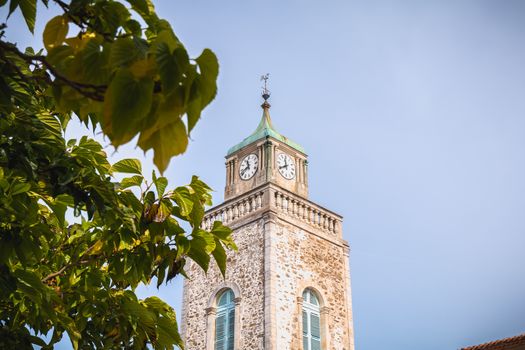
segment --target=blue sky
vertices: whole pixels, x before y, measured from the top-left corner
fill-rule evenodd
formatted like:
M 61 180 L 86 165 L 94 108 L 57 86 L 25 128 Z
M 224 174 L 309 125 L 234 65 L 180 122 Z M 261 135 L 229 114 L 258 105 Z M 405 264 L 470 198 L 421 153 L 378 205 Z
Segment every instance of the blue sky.
M 525 332 L 525 1 L 454 0 L 426 1 L 351 0 L 347 1 L 192 1 L 155 1 L 159 15 L 169 20 L 194 58 L 207 46 L 216 52 L 220 62 L 219 93 L 194 132 L 188 153 L 172 162 L 166 174 L 173 184 L 188 182 L 192 174 L 198 174 L 216 190 L 215 203 L 222 202 L 225 177 L 224 156 L 228 148 L 250 134 L 257 125 L 261 114 L 260 75 L 269 72 L 273 123 L 280 132 L 303 145 L 309 155 L 310 199 L 345 216 L 344 236 L 350 243 L 356 346 L 357 350 L 400 349 L 453 349 Z M 22 28 L 9 36 L 22 45 L 39 46 L 44 19 L 38 18 L 36 38 L 30 38 L 16 15 L 8 24 Z M 143 287 L 140 294 L 158 293 L 176 307 L 180 308 L 181 280 L 157 290 Z M 112 154 L 112 159 L 143 156 L 130 145 Z M 85 131 L 78 129 L 68 132 L 70 137 Z M 152 154 L 146 154 L 145 161 L 151 167 Z

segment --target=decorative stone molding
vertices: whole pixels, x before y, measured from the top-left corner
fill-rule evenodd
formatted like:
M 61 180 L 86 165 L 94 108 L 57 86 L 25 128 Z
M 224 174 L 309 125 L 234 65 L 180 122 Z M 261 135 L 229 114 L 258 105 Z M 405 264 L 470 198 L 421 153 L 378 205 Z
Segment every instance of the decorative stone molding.
M 267 184 L 236 198 L 235 200 L 230 200 L 220 205 L 210 209 L 205 214 L 202 227 L 209 231 L 213 226 L 214 221 L 221 221 L 223 224 L 233 226 L 243 221 L 244 217 L 253 217 L 253 212 L 273 211 L 278 214 L 284 214 L 284 217 L 291 219 L 302 225 L 308 226 L 315 231 L 322 230 L 328 237 L 342 239 L 341 227 L 342 217 L 300 196 L 294 194 L 276 185 Z
M 206 316 L 215 315 L 216 315 L 216 307 L 209 307 L 205 309 L 206 315 Z
M 212 228 L 214 221 L 220 221 L 224 224 L 229 224 L 251 214 L 259 209 L 263 208 L 263 199 L 264 191 L 257 191 L 257 192 L 248 194 L 231 203 L 226 203 L 220 206 L 214 208 L 207 212 L 203 220 L 203 228 L 208 230 Z
M 208 304 L 209 306 L 205 309 L 206 313 L 206 323 L 207 327 L 206 332 L 206 350 L 214 350 L 215 346 L 215 332 L 216 310 L 216 304 L 221 293 L 228 289 L 232 290 L 234 294 L 235 313 L 234 340 L 234 350 L 241 350 L 241 331 L 242 327 L 241 322 L 241 303 L 242 299 L 241 295 L 241 291 L 238 285 L 234 282 L 228 281 L 224 281 L 221 285 L 217 287 L 210 297 Z
M 320 228 L 329 233 L 335 235 L 339 235 L 339 225 L 340 219 L 326 210 L 308 201 L 290 193 L 283 191 L 276 190 L 273 194 L 274 207 L 279 211 L 296 218 L 316 228 Z

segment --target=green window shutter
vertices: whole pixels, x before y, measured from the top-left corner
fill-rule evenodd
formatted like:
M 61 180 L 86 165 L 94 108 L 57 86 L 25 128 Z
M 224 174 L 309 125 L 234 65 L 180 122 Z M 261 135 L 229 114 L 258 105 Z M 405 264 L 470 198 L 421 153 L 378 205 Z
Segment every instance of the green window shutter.
M 302 313 L 302 321 L 303 331 L 303 335 L 307 335 L 309 333 L 308 330 L 308 316 L 306 312 L 304 310 Z
M 216 321 L 215 347 L 215 350 L 224 350 L 225 346 L 226 338 L 226 316 L 225 314 L 221 314 L 217 316 Z
M 302 317 L 303 333 L 303 350 L 321 350 L 321 336 L 320 303 L 316 294 L 309 288 L 308 288 L 303 291 Z
M 235 321 L 235 309 L 230 309 L 228 315 L 228 327 L 227 342 L 228 342 L 227 346 L 227 350 L 234 350 L 234 341 Z
M 320 337 L 320 320 L 319 315 L 315 314 L 311 313 L 313 314 L 310 314 L 310 327 L 311 337 L 319 339 Z
M 308 342 L 309 340 L 307 335 L 303 335 L 303 350 L 309 350 L 308 346 Z
M 309 302 L 314 305 L 319 305 L 319 303 L 316 296 L 312 292 L 308 293 L 310 294 L 310 300 Z
M 215 327 L 215 350 L 234 350 L 235 316 L 234 292 L 230 289 L 226 289 L 219 297 L 217 302 L 218 306 Z

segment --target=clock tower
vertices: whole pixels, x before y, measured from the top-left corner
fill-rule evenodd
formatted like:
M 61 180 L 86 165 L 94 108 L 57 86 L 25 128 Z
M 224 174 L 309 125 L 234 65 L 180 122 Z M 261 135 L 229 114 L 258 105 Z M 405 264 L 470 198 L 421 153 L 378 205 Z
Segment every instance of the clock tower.
M 307 154 L 301 146 L 276 131 L 270 117 L 269 93 L 265 89 L 262 117 L 255 131 L 241 142 L 229 149 L 226 155 L 226 173 L 225 202 L 207 211 L 203 224 L 207 229 L 217 220 L 234 229 L 233 237 L 239 249 L 228 254 L 226 279 L 214 265 L 206 274 L 194 262 L 188 262 L 186 269 L 189 278 L 184 281 L 182 320 L 181 329 L 187 350 L 354 350 L 354 343 L 349 262 L 349 246 L 342 236 L 342 217 L 308 199 L 308 169 Z
M 229 199 L 265 183 L 273 183 L 287 190 L 304 197 L 308 197 L 307 172 L 307 157 L 303 148 L 298 144 L 278 133 L 273 127 L 269 112 L 270 104 L 266 101 L 262 105 L 263 113 L 260 123 L 254 132 L 240 143 L 230 148 L 226 156 L 226 166 L 227 172 L 225 194 L 225 200 Z

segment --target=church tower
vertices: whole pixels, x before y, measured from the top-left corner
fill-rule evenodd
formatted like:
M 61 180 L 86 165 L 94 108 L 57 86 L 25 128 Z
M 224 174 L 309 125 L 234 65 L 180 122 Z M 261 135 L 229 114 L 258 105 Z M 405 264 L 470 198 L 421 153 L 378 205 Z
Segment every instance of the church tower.
M 316 204 L 308 199 L 308 169 L 307 154 L 301 146 L 275 131 L 270 116 L 269 94 L 265 88 L 262 118 L 255 131 L 240 143 L 229 149 L 226 156 L 226 173 L 225 202 L 207 211 L 203 223 L 208 229 L 216 219 L 231 227 L 239 251 L 228 253 L 226 276 L 224 280 L 217 267 L 212 265 L 206 275 L 194 262 L 188 262 L 186 270 L 190 278 L 185 280 L 181 329 L 187 350 L 354 350 L 354 341 L 349 267 L 349 245 L 342 237 L 342 217 L 335 213 Z

